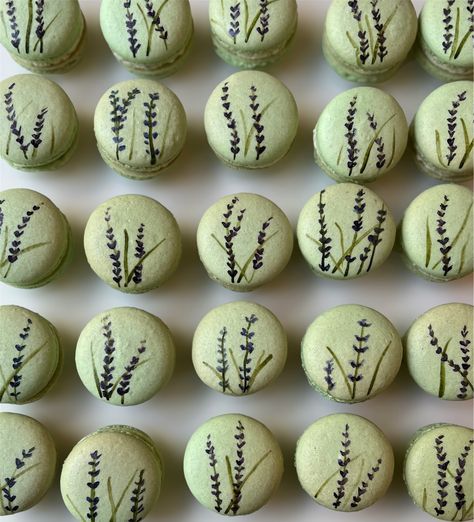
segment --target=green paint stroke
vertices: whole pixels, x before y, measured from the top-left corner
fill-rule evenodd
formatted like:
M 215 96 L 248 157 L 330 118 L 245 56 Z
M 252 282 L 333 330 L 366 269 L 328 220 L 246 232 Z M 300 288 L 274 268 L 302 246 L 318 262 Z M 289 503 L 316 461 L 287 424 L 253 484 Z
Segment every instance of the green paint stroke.
M 367 396 L 369 396 L 372 390 L 374 385 L 383 360 L 388 351 L 390 346 L 391 346 L 392 340 L 390 340 L 384 349 L 377 363 L 367 392 Z

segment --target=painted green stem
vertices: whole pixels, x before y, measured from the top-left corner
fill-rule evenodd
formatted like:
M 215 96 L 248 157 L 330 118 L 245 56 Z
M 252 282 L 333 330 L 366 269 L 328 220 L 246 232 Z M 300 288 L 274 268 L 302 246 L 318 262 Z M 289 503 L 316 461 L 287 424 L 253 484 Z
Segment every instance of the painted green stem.
M 372 391 L 374 385 L 383 360 L 385 357 L 386 353 L 387 353 L 392 342 L 392 340 L 390 340 L 384 349 L 378 361 L 376 366 L 367 392 L 367 396 L 369 396 Z

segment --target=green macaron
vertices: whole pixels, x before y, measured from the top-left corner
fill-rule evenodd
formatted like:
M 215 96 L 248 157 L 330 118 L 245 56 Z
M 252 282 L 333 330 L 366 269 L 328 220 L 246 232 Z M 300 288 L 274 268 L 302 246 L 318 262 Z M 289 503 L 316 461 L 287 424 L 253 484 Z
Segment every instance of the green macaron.
M 297 22 L 297 5 L 296 0 L 273 1 L 263 0 L 248 0 L 244 2 L 237 2 L 233 0 L 209 0 L 209 15 L 213 45 L 217 54 L 226 62 L 237 67 L 247 68 L 264 67 L 279 60 L 286 51 L 296 32 Z
M 444 423 L 439 423 L 426 426 L 418 430 L 411 441 L 405 457 L 404 468 L 404 479 L 409 495 L 418 507 L 435 518 L 450 521 L 454 520 L 461 521 L 473 520 L 473 451 L 474 437 L 473 430 L 466 427 Z
M 170 2 L 166 0 L 102 0 L 100 10 L 100 24 L 103 35 L 115 58 L 131 72 L 136 74 L 160 77 L 169 76 L 179 69 L 188 53 L 191 44 L 193 33 L 193 22 L 189 0 L 174 0 Z
M 416 56 L 419 62 L 427 72 L 440 79 L 446 81 L 468 79 L 472 78 L 473 70 L 473 63 L 471 39 L 473 31 L 474 13 L 474 5 L 472 0 L 426 0 L 419 16 L 419 26 L 416 50 Z
M 468 400 L 473 398 L 473 371 L 471 360 L 473 321 L 473 308 L 470 304 L 450 303 L 434 307 L 423 314 L 414 321 L 405 335 L 404 342 L 407 365 L 410 373 L 415 382 L 425 391 L 442 399 L 451 400 Z
M 330 177 L 339 182 L 354 182 L 361 183 L 370 182 L 384 175 L 398 164 L 406 148 L 408 136 L 408 124 L 402 108 L 392 96 L 376 88 L 370 87 L 358 87 L 344 92 L 335 97 L 324 109 L 319 118 L 313 133 L 315 161 Z
M 59 85 L 39 75 L 21 74 L 6 79 L 0 82 L 0 94 L 3 100 L 0 110 L 0 157 L 16 169 L 28 171 L 54 170 L 62 166 L 70 159 L 77 143 L 78 129 L 78 119 L 73 104 L 67 95 Z
M 85 21 L 78 0 L 34 0 L 5 0 L 2 5 L 0 31 L 0 44 L 4 46 L 14 60 L 23 67 L 37 73 L 63 73 L 75 66 L 82 56 L 84 40 L 86 30 Z
M 66 218 L 50 199 L 40 193 L 27 189 L 9 189 L 0 193 L 0 281 L 9 285 L 22 288 L 36 288 L 46 284 L 56 277 L 64 266 L 70 251 L 70 228 Z
M 48 430 L 39 422 L 29 416 L 7 412 L 0 412 L 0 488 L 2 493 L 0 503 L 0 516 L 12 515 L 29 509 L 38 503 L 44 496 L 52 484 L 56 471 L 57 454 L 54 442 Z
M 325 21 L 323 39 L 323 50 L 326 60 L 337 73 L 348 80 L 367 83 L 380 83 L 392 77 L 405 60 L 415 41 L 417 32 L 417 15 L 411 0 L 333 0 L 328 9 Z
M 100 99 L 96 108 L 94 118 L 94 128 L 98 149 L 103 159 L 113 170 L 126 177 L 139 180 L 153 178 L 177 159 L 184 146 L 187 131 L 186 114 L 180 101 L 172 91 L 162 84 L 152 80 L 136 79 L 118 83 L 107 90 Z
M 114 425 L 104 427 L 80 440 L 71 451 L 63 464 L 60 483 L 62 497 L 65 505 L 75 519 L 80 521 L 91 520 L 96 522 L 123 521 L 129 520 L 136 521 L 143 519 L 153 507 L 160 494 L 163 476 L 163 467 L 160 455 L 153 441 L 147 434 L 133 427 L 122 425 Z
M 310 384 L 319 392 L 326 397 L 340 402 L 353 403 L 370 399 L 390 386 L 398 373 L 402 361 L 403 349 L 399 334 L 391 322 L 379 312 L 361 305 L 349 304 L 331 308 L 316 318 L 308 328 L 302 340 L 301 351 L 302 365 Z
M 471 179 L 473 175 L 473 154 L 474 136 L 472 125 L 473 89 L 473 81 L 460 81 L 446 84 L 436 89 L 424 99 L 417 111 L 411 125 L 411 139 L 415 154 L 415 160 L 419 168 L 427 174 L 435 178 L 447 181 L 461 181 Z
M 383 200 L 371 190 L 353 183 L 341 183 L 332 185 L 312 196 L 302 209 L 297 223 L 297 236 L 300 249 L 305 259 L 316 274 L 325 278 L 340 279 L 350 279 L 362 276 L 379 267 L 390 255 L 395 240 L 396 228 L 394 220 L 390 211 Z
M 158 287 L 168 280 L 175 271 L 181 257 L 181 234 L 175 218 L 164 206 L 149 197 L 138 195 L 122 195 L 111 198 L 100 205 L 90 215 L 84 231 L 84 245 L 87 261 L 96 275 L 113 288 L 126 293 L 143 293 Z
M 276 163 L 288 153 L 296 136 L 298 124 L 298 111 L 293 95 L 281 81 L 262 71 L 241 71 L 232 75 L 220 83 L 213 91 L 206 105 L 204 117 L 205 129 L 209 145 L 220 160 L 230 167 L 246 169 L 256 169 L 268 167 Z
M 201 380 L 212 389 L 230 395 L 238 396 L 251 394 L 265 387 L 277 378 L 285 366 L 287 351 L 287 337 L 281 324 L 272 312 L 263 306 L 250 302 L 238 301 L 222 305 L 208 312 L 198 325 L 194 334 L 192 348 L 192 359 L 195 370 Z
M 283 473 L 284 466 L 282 453 L 278 443 L 269 429 L 257 420 L 240 414 L 227 414 L 209 419 L 194 432 L 187 445 L 184 456 L 184 473 L 187 484 L 194 497 L 206 508 L 222 515 L 233 516 L 253 513 L 265 505 L 278 487 Z
M 293 232 L 287 217 L 278 206 L 269 200 L 256 194 L 241 193 L 223 197 L 211 206 L 203 215 L 198 226 L 197 235 L 197 244 L 199 256 L 210 278 L 232 291 L 250 291 L 274 279 L 286 266 L 291 256 L 293 248 Z
M 53 325 L 40 315 L 22 307 L 11 305 L 0 306 L 0 323 L 2 327 L 2 335 L 0 339 L 0 403 L 23 404 L 35 401 L 42 397 L 55 383 L 60 372 L 62 364 L 62 352 L 57 332 Z
M 345 413 L 339 413 L 322 417 L 308 427 L 298 441 L 295 456 L 295 464 L 298 478 L 303 489 L 319 504 L 332 510 L 346 512 L 358 511 L 367 508 L 384 496 L 391 483 L 394 469 L 394 457 L 392 447 L 383 432 L 374 424 L 361 416 Z
M 418 195 L 410 204 L 406 210 L 399 227 L 399 241 L 408 267 L 418 274 L 431 281 L 442 282 L 454 280 L 470 274 L 473 270 L 473 250 L 472 235 L 473 213 L 472 209 L 473 197 L 471 190 L 465 187 L 453 184 L 442 184 L 430 188 Z

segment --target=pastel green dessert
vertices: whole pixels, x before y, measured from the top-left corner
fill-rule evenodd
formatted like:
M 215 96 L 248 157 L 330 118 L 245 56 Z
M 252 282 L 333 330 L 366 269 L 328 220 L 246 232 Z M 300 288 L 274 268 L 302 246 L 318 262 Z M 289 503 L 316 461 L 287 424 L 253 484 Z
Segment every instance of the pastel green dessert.
M 193 336 L 192 355 L 194 368 L 200 379 L 209 387 L 225 394 L 238 396 L 251 394 L 265 387 L 277 378 L 285 365 L 287 353 L 287 337 L 282 325 L 272 312 L 263 306 L 250 302 L 238 301 L 225 304 L 211 310 L 199 323 Z
M 416 52 L 416 56 L 419 62 L 427 72 L 442 80 L 447 81 L 470 79 L 473 73 L 472 38 L 474 18 L 474 0 L 426 0 L 420 13 Z
M 409 372 L 416 383 L 425 391 L 442 399 L 451 400 L 468 400 L 473 398 L 472 340 L 473 324 L 473 308 L 470 304 L 450 303 L 435 307 L 427 311 L 413 322 L 406 334 L 404 340 L 406 359 Z
M 71 233 L 69 225 L 66 218 L 50 199 L 40 193 L 27 189 L 17 188 L 0 192 L 0 281 L 9 285 L 21 288 L 36 288 L 46 284 L 59 275 L 66 263 L 70 251 Z
M 415 42 L 417 31 L 417 15 L 411 0 L 333 0 L 328 9 L 324 26 L 323 43 L 323 51 L 326 59 L 332 68 L 341 76 L 352 81 L 368 83 L 380 83 L 392 77 L 405 60 Z
M 59 85 L 39 75 L 21 74 L 6 79 L 0 82 L 0 95 L 3 101 L 0 108 L 0 157 L 16 169 L 27 171 L 55 170 L 63 166 L 71 157 L 77 143 L 78 129 L 78 120 L 75 109 L 70 99 Z
M 383 432 L 374 424 L 361 416 L 344 413 L 337 413 L 320 418 L 308 427 L 297 442 L 295 457 L 295 464 L 298 478 L 302 487 L 318 504 L 335 511 L 350 512 L 362 510 L 372 505 L 384 496 L 391 483 L 394 469 L 394 457 L 392 447 Z
M 172 74 L 179 69 L 188 53 L 191 44 L 193 33 L 193 23 L 190 5 L 188 0 L 122 0 L 102 0 L 100 11 L 100 24 L 103 35 L 115 58 L 132 73 L 163 78 Z
M 463 181 L 473 178 L 474 136 L 472 125 L 473 89 L 473 81 L 460 81 L 446 84 L 436 89 L 424 99 L 413 119 L 410 130 L 412 144 L 415 151 L 415 159 L 418 166 L 425 173 L 435 178 L 447 181 Z
M 415 504 L 424 511 L 437 519 L 453 521 L 462 521 L 473 520 L 473 453 L 472 448 L 474 441 L 473 429 L 452 424 L 440 423 L 426 426 L 417 431 L 409 445 L 404 464 L 404 480 L 409 494 Z
M 308 328 L 302 341 L 301 350 L 302 365 L 310 385 L 327 398 L 340 402 L 352 403 L 361 402 L 371 398 L 388 388 L 398 373 L 403 355 L 403 348 L 399 334 L 391 322 L 379 312 L 361 305 L 349 304 L 331 308 L 316 318 Z
M 78 373 L 84 385 L 92 395 L 114 405 L 134 405 L 142 403 L 154 396 L 170 379 L 174 369 L 175 351 L 173 340 L 167 326 L 157 317 L 137 308 L 123 307 L 110 309 L 97 315 L 84 327 L 77 342 L 75 359 Z
M 0 486 L 1 490 L 0 511 L 0 516 L 8 516 L 28 510 L 39 502 L 47 492 L 52 484 L 55 475 L 57 455 L 54 442 L 50 434 L 42 424 L 29 416 L 7 412 L 0 412 Z
M 56 381 L 62 366 L 62 351 L 57 332 L 53 325 L 40 315 L 22 307 L 11 305 L 0 306 L 0 323 L 2 327 L 2 334 L 0 338 L 0 403 L 23 404 L 36 401 L 49 391 Z
M 264 67 L 277 61 L 286 51 L 296 32 L 297 22 L 297 5 L 296 0 L 273 1 L 263 0 L 249 0 L 242 2 L 231 0 L 209 0 L 209 16 L 213 43 L 216 53 L 226 62 L 237 67 L 247 68 Z
M 183 149 L 187 131 L 186 114 L 180 101 L 172 91 L 162 84 L 152 80 L 136 79 L 118 83 L 106 91 L 99 101 L 94 114 L 94 128 L 98 149 L 105 163 L 118 173 L 126 177 L 139 180 L 152 178 L 174 162 Z
M 227 414 L 209 419 L 196 430 L 187 444 L 184 456 L 184 473 L 187 484 L 194 497 L 205 507 L 222 515 L 233 516 L 250 514 L 263 507 L 278 488 L 284 469 L 283 455 L 277 441 L 268 428 L 255 419 L 239 414 Z
M 142 293 L 161 286 L 175 272 L 181 257 L 181 234 L 177 223 L 171 212 L 155 200 L 142 195 L 122 195 L 111 198 L 100 205 L 91 213 L 84 232 L 84 247 L 88 263 L 97 276 L 113 288 L 126 293 Z
M 159 496 L 163 477 L 163 467 L 160 455 L 153 441 L 147 434 L 133 427 L 122 425 L 113 425 L 104 427 L 80 440 L 71 451 L 63 464 L 60 482 L 61 492 L 65 505 L 76 520 L 92 520 L 96 522 L 123 521 L 128 520 L 137 521 L 145 518 L 154 505 Z
M 453 184 L 444 184 L 432 187 L 419 194 L 410 204 L 406 210 L 399 227 L 399 240 L 408 267 L 416 273 L 431 281 L 442 282 L 454 280 L 470 274 L 473 270 L 473 245 L 472 240 L 473 213 L 472 208 L 473 200 L 472 191 L 465 187 Z
M 306 261 L 317 275 L 334 279 L 352 279 L 366 274 L 379 267 L 388 257 L 392 250 L 396 233 L 395 223 L 391 213 L 382 199 L 371 190 L 353 183 L 342 183 L 329 186 L 311 197 L 301 211 L 297 226 L 297 236 L 300 249 Z
M 3 22 L 0 26 L 0 44 L 4 46 L 14 60 L 23 67 L 37 73 L 62 73 L 66 72 L 76 65 L 82 56 L 86 29 L 85 23 L 78 0 L 5 0 L 0 11 L 0 17 Z
M 197 244 L 199 256 L 210 278 L 227 288 L 236 291 L 250 291 L 274 279 L 285 267 L 290 259 L 293 248 L 293 232 L 287 217 L 273 202 L 259 195 L 247 193 L 239 193 L 221 198 L 206 211 L 200 221 L 197 232 Z
M 406 148 L 408 136 L 408 127 L 406 118 L 402 108 L 392 96 L 376 88 L 370 87 L 358 87 L 344 92 L 333 98 L 321 113 L 313 133 L 315 161 L 330 177 L 339 182 L 346 182 L 350 181 L 360 183 L 370 182 L 386 174 L 399 162 Z
M 294 97 L 282 82 L 266 73 L 258 71 L 241 71 L 232 75 L 218 85 L 212 93 L 206 105 L 204 119 L 206 133 L 209 145 L 220 160 L 230 167 L 249 169 L 257 169 L 272 166 L 288 153 L 296 136 L 298 124 L 298 112 Z

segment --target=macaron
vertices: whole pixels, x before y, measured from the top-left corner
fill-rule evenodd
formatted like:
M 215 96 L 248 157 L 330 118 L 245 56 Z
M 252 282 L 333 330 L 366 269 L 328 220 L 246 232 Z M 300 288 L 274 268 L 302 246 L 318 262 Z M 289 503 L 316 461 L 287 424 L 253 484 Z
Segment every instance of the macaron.
M 417 165 L 421 170 L 432 177 L 446 181 L 463 181 L 473 178 L 473 154 L 474 137 L 472 127 L 473 81 L 459 81 L 446 84 L 436 89 L 425 98 L 418 109 L 412 122 L 410 132 Z
M 128 178 L 139 180 L 148 179 L 156 176 L 164 169 L 173 163 L 180 154 L 185 144 L 187 130 L 186 115 L 183 107 L 177 96 L 165 86 L 153 80 L 136 79 L 118 83 L 107 90 L 100 99 L 96 108 L 94 118 L 94 128 L 98 149 L 105 163 L 118 173 Z
M 77 370 L 81 381 L 91 394 L 111 404 L 128 406 L 143 403 L 155 395 L 170 379 L 173 372 L 175 359 L 175 349 L 169 328 L 157 317 L 140 309 L 129 307 L 120 307 L 102 312 L 89 321 L 82 331 L 77 342 L 75 358 Z
M 159 1 L 153 0 L 146 0 L 142 2 L 127 0 L 102 0 L 100 10 L 100 24 L 103 35 L 109 47 L 116 59 L 132 73 L 163 78 L 172 74 L 181 67 L 190 47 L 193 34 L 193 23 L 190 5 L 188 0 Z
M 2 334 L 0 338 L 0 403 L 23 404 L 35 401 L 47 393 L 56 381 L 61 369 L 63 356 L 57 332 L 54 326 L 40 315 L 22 307 L 11 305 L 2 305 L 0 309 L 0 323 L 2 327 Z
M 243 3 L 233 0 L 209 0 L 209 16 L 212 40 L 216 53 L 225 61 L 233 66 L 247 68 L 264 67 L 279 60 L 286 51 L 296 33 L 297 23 L 297 5 L 296 0 L 287 0 L 280 2 L 265 0 L 248 0 Z
M 38 421 L 28 416 L 20 414 L 7 412 L 0 412 L 0 488 L 1 492 L 0 507 L 0 516 L 12 515 L 29 509 L 38 503 L 44 496 L 52 484 L 56 471 L 57 454 L 54 442 L 48 430 Z
M 272 166 L 284 157 L 289 151 L 295 139 L 298 126 L 298 111 L 293 95 L 281 81 L 266 73 L 259 71 L 241 71 L 232 75 L 220 83 L 211 94 L 205 107 L 204 122 L 208 143 L 218 158 L 228 166 L 240 169 L 258 169 Z
M 340 402 L 350 403 L 361 402 L 371 398 L 388 388 L 398 373 L 403 355 L 403 348 L 399 334 L 391 322 L 384 316 L 371 308 L 354 304 L 333 307 L 317 317 L 307 329 L 301 344 L 301 356 L 303 368 L 310 385 L 317 391 L 327 398 Z
M 192 358 L 195 371 L 203 383 L 215 390 L 228 395 L 239 396 L 251 394 L 260 390 L 275 380 L 284 368 L 287 354 L 287 339 L 286 334 L 279 320 L 269 309 L 255 303 L 239 301 L 225 304 L 213 309 L 205 315 L 198 325 L 194 334 L 192 346 Z
M 429 188 L 417 196 L 410 204 L 406 210 L 399 227 L 399 240 L 407 266 L 416 273 L 431 281 L 442 282 L 454 280 L 470 274 L 473 270 L 473 241 L 472 237 L 473 215 L 472 209 L 473 197 L 471 190 L 465 187 L 453 184 L 443 184 Z
M 354 183 L 341 183 L 329 186 L 311 197 L 300 213 L 297 226 L 297 236 L 300 249 L 305 259 L 315 273 L 320 276 L 333 279 L 350 279 L 365 275 L 379 267 L 390 255 L 395 240 L 396 228 L 394 220 L 390 211 L 383 200 L 371 190 Z
M 17 170 L 31 171 L 54 170 L 61 167 L 71 158 L 76 146 L 78 134 L 78 120 L 74 106 L 68 96 L 59 85 L 39 75 L 25 74 L 20 74 L 8 78 L 0 82 L 0 94 L 3 100 L 0 110 L 0 157 Z
M 395 167 L 402 157 L 406 147 L 408 138 L 408 124 L 403 110 L 393 97 L 379 89 L 371 87 L 359 87 L 345 91 L 333 98 L 324 109 L 317 122 L 313 135 L 315 161 L 326 174 L 338 182 L 349 182 L 364 183 L 374 181 Z
M 416 319 L 409 328 L 404 339 L 406 359 L 409 372 L 416 383 L 425 391 L 442 399 L 451 400 L 468 400 L 473 398 L 473 372 L 471 356 L 472 352 L 473 314 L 473 305 L 458 303 L 449 303 L 432 308 Z
M 86 30 L 85 21 L 78 0 L 63 0 L 59 1 L 45 0 L 6 0 L 3 4 L 2 23 L 0 27 L 0 43 L 10 54 L 13 59 L 23 67 L 37 73 L 64 73 L 74 67 L 82 57 Z
M 70 251 L 71 233 L 67 219 L 51 200 L 39 193 L 29 189 L 17 188 L 0 192 L 0 281 L 9 285 L 21 288 L 34 288 L 42 286 L 48 283 L 60 273 L 65 265 Z
M 129 520 L 137 522 L 145 517 L 153 507 L 160 493 L 163 476 L 163 466 L 159 452 L 151 438 L 143 432 L 133 427 L 122 425 L 114 425 L 104 427 L 80 440 L 73 448 L 64 462 L 62 469 L 60 483 L 62 497 L 66 507 L 77 521 L 92 520 L 96 522 L 106 522 L 112 520 L 122 521 Z
M 319 504 L 332 510 L 346 512 L 358 511 L 367 508 L 382 498 L 390 486 L 394 469 L 394 455 L 390 443 L 382 431 L 373 423 L 361 416 L 345 413 L 337 413 L 320 418 L 308 427 L 298 440 L 295 455 L 295 463 L 298 479 L 303 489 Z
M 419 16 L 419 25 L 416 52 L 416 56 L 419 62 L 428 73 L 443 81 L 452 81 L 472 78 L 473 70 L 472 49 L 471 40 L 473 31 L 474 15 L 474 4 L 472 0 L 446 0 L 442 2 L 438 0 L 426 0 Z
M 120 195 L 107 200 L 96 208 L 89 217 L 84 232 L 84 245 L 87 261 L 96 275 L 113 288 L 126 293 L 142 293 L 161 286 L 175 272 L 181 257 L 181 234 L 175 218 L 166 208 L 156 201 L 148 197 L 140 195 Z
M 430 515 L 438 519 L 463 521 L 472 520 L 473 516 L 473 451 L 474 435 L 472 429 L 452 424 L 440 423 L 426 426 L 417 431 L 409 445 L 404 464 L 404 479 L 409 495 L 417 506 Z
M 200 259 L 210 278 L 227 288 L 236 291 L 250 291 L 274 279 L 286 266 L 291 256 L 293 248 L 293 232 L 288 219 L 281 209 L 272 202 L 260 195 L 248 193 L 240 193 L 222 197 L 208 209 L 201 218 L 197 231 L 197 246 Z
M 226 414 L 209 419 L 194 432 L 186 447 L 183 466 L 186 483 L 194 496 L 203 507 L 222 515 L 233 516 L 250 514 L 263 507 L 278 488 L 284 469 L 283 456 L 278 443 L 269 429 L 257 420 L 240 414 Z
M 370 83 L 380 83 L 392 77 L 405 60 L 415 42 L 417 31 L 417 15 L 411 0 L 333 0 L 330 5 L 325 20 L 323 38 L 323 53 L 330 66 L 341 76 L 351 81 Z

